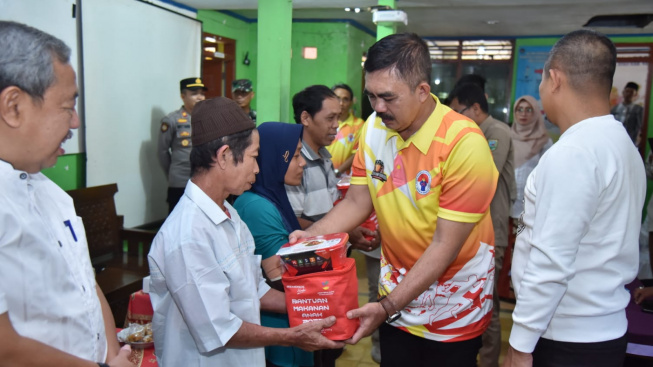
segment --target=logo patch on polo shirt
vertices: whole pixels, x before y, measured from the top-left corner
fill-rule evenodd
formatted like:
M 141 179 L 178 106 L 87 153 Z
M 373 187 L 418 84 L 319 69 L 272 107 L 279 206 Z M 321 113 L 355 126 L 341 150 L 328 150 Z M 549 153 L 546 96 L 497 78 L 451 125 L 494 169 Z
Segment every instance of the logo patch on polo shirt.
M 350 133 L 347 137 L 348 142 L 351 143 L 354 141 L 354 134 L 352 133 Z
M 421 170 L 416 176 L 416 191 L 421 194 L 425 195 L 430 191 L 431 185 L 431 176 L 429 172 L 425 170 Z
M 488 140 L 489 147 L 491 151 L 493 151 L 497 148 L 498 144 L 498 141 L 494 139 L 490 139 L 492 140 Z
M 383 172 L 384 168 L 384 164 L 382 160 L 376 160 L 374 169 L 372 173 L 371 172 L 371 177 L 379 180 L 383 182 L 387 181 L 387 177 Z

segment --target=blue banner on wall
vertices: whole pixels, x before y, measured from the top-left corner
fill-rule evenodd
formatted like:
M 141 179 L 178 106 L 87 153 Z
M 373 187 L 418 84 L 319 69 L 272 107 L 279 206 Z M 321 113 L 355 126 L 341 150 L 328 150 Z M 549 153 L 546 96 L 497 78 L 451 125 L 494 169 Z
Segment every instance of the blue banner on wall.
M 522 46 L 517 51 L 517 68 L 516 89 L 515 98 L 525 95 L 530 95 L 539 101 L 539 85 L 541 81 L 544 65 L 552 46 Z

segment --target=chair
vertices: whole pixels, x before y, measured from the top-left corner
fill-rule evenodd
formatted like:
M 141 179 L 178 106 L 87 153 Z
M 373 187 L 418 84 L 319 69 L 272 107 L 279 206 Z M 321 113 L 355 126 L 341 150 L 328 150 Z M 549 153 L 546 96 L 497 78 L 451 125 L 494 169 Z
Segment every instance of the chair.
M 126 315 L 130 295 L 142 288 L 142 279 L 150 273 L 147 262 L 147 254 L 156 232 L 152 231 L 123 228 L 123 217 L 116 214 L 114 196 L 118 189 L 116 183 L 105 185 L 71 190 L 67 192 L 73 199 L 77 215 L 81 217 L 85 228 L 91 262 L 96 272 L 96 280 L 105 295 L 110 306 L 116 323 L 121 325 Z

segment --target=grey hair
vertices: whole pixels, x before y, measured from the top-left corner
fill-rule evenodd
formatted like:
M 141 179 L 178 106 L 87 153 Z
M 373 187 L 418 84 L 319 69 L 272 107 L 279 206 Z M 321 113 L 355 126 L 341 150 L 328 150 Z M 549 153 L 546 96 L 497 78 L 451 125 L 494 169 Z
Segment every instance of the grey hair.
M 42 101 L 46 90 L 55 82 L 55 76 L 53 63 L 55 58 L 63 64 L 69 63 L 71 49 L 62 41 L 51 35 L 29 26 L 19 23 L 8 21 L 0 21 L 0 92 L 11 86 L 16 86 L 28 93 L 35 100 Z

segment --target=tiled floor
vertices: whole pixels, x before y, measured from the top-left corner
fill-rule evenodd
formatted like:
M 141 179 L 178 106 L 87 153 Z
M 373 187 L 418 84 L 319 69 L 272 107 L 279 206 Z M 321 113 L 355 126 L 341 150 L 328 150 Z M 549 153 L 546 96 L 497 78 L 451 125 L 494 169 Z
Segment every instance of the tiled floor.
M 355 345 L 347 345 L 343 353 L 336 362 L 336 367 L 370 367 L 379 365 L 371 359 L 371 337 L 366 337 Z M 500 366 L 507 350 L 509 333 L 512 326 L 512 310 L 515 305 L 501 301 L 501 312 L 500 317 L 502 329 L 502 352 L 499 360 Z M 354 250 L 351 255 L 356 259 L 356 263 L 359 283 L 359 305 L 366 304 L 368 299 L 367 292 L 367 280 L 365 270 L 365 262 L 362 254 Z

